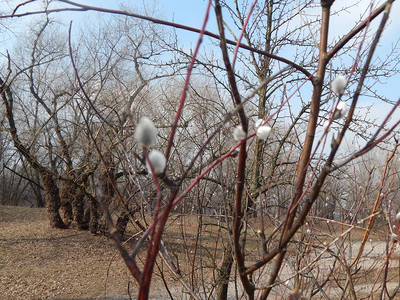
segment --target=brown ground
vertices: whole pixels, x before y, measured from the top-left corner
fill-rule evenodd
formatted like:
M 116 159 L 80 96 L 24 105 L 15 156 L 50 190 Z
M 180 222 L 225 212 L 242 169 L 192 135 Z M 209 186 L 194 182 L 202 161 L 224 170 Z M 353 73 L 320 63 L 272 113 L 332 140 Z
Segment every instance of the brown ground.
M 47 221 L 44 209 L 0 206 L 0 299 L 122 299 L 127 298 L 127 285 L 131 278 L 124 264 L 116 251 L 112 241 L 104 237 L 91 235 L 89 232 L 70 229 L 66 230 L 51 229 Z
M 102 236 L 95 236 L 86 231 L 53 229 L 49 226 L 44 209 L 0 206 L 0 299 L 113 299 L 129 299 L 127 290 L 131 277 L 111 240 Z M 177 219 L 171 218 L 165 238 L 171 253 L 179 255 L 180 267 L 186 280 L 191 281 L 191 271 L 193 252 L 197 229 L 196 218 Z M 366 269 L 366 277 L 358 279 L 355 289 L 359 295 L 363 294 L 368 299 L 376 298 L 367 296 L 372 292 L 380 293 L 379 285 L 373 282 L 383 276 L 382 267 L 370 266 L 384 264 L 386 245 L 384 232 L 380 232 L 371 235 L 372 240 L 366 244 L 365 255 L 361 267 Z M 203 254 L 211 259 L 205 260 L 202 266 L 203 282 L 212 283 L 216 275 L 215 267 L 211 263 L 214 259 L 218 262 L 221 258 L 221 238 L 216 238 L 216 230 L 212 220 L 207 219 L 203 227 L 202 246 Z M 396 249 L 388 276 L 388 287 L 391 291 L 396 288 L 399 281 L 399 266 L 398 249 Z M 160 279 L 154 275 L 150 299 L 168 299 Z M 187 295 L 173 277 L 168 275 L 167 279 L 173 288 L 174 299 L 187 299 Z M 340 227 L 322 223 L 315 229 L 315 233 L 327 232 L 335 236 L 341 233 Z M 247 260 L 254 261 L 257 257 L 257 248 L 254 236 L 248 243 L 249 250 Z M 329 266 L 332 262 L 324 255 L 319 264 L 320 269 Z M 353 241 L 361 241 L 363 230 L 353 230 Z M 353 250 L 345 255 L 354 256 L 359 246 L 359 242 L 353 242 Z M 235 299 L 234 285 L 230 284 L 230 299 Z M 137 287 L 131 284 L 131 294 L 134 298 L 137 294 Z M 292 270 L 287 267 L 282 274 L 284 278 L 286 273 L 291 274 Z M 364 273 L 361 269 L 360 276 Z M 219 250 L 214 252 L 215 247 Z M 258 228 L 256 223 L 254 228 Z
M 82 231 L 71 229 L 65 230 L 50 228 L 44 209 L 22 207 L 0 206 L 0 300 L 7 299 L 113 299 L 129 299 L 128 290 L 128 284 L 130 283 L 130 294 L 134 300 L 137 295 L 137 286 L 122 260 L 112 240 L 103 236 L 95 236 L 86 231 Z M 181 270 L 188 279 L 192 265 L 187 264 L 195 240 L 196 226 L 196 217 L 187 219 L 184 228 L 179 220 L 171 218 L 168 226 L 170 232 L 165 234 L 165 238 L 172 253 L 180 254 Z M 169 299 L 162 281 L 158 276 L 153 276 L 150 299 Z M 187 293 L 171 274 L 167 272 L 166 279 L 173 288 L 172 292 L 174 299 L 186 299 Z M 214 247 L 216 242 L 214 234 L 206 231 L 203 238 L 203 250 L 211 251 Z M 169 270 L 163 265 L 164 271 Z M 182 235 L 188 235 L 184 240 Z M 156 272 L 160 265 L 156 265 Z M 220 251 L 215 255 L 220 256 Z M 213 225 L 208 226 L 213 229 Z

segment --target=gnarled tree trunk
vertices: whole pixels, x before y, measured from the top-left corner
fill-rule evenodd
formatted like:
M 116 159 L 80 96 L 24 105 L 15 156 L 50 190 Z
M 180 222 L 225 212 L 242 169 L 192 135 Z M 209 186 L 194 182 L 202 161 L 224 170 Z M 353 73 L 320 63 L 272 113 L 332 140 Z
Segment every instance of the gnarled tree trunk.
M 60 191 L 61 207 L 62 215 L 64 222 L 68 225 L 73 221 L 72 200 L 73 194 L 73 189 L 71 189 L 71 185 L 68 181 L 63 181 L 61 185 Z
M 85 209 L 84 216 L 84 222 L 85 226 L 88 226 L 89 230 L 92 234 L 97 234 L 99 225 L 98 223 L 99 221 L 98 204 L 96 200 L 93 196 L 89 195 L 86 195 L 88 207 Z
M 45 195 L 46 207 L 48 218 L 51 226 L 57 228 L 67 228 L 66 224 L 65 224 L 61 218 L 59 211 L 61 204 L 60 198 L 59 189 L 52 175 L 49 171 L 45 170 L 41 170 L 40 173 Z
M 74 190 L 76 191 L 75 192 L 72 201 L 72 208 L 74 219 L 77 225 L 80 230 L 83 230 L 87 229 L 87 225 L 85 224 L 84 215 L 84 208 L 85 192 L 79 188 Z
M 129 215 L 125 210 L 121 212 L 121 213 L 118 217 L 116 224 L 116 228 L 121 237 L 123 237 L 125 233 L 127 225 L 128 225 L 129 219 Z

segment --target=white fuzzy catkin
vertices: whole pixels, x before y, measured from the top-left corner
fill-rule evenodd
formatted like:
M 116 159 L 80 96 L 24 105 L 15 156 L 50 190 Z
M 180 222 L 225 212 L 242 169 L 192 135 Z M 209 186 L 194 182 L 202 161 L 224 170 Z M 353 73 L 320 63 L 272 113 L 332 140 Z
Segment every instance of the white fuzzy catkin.
M 324 133 L 325 131 L 328 132 L 330 131 L 330 124 L 329 120 L 326 120 L 323 125 Z
M 340 101 L 337 106 L 337 110 L 338 109 L 342 111 L 342 114 L 346 114 L 348 110 L 348 106 L 346 102 L 344 101 Z
M 337 106 L 333 119 L 335 120 L 339 119 L 343 117 L 347 114 L 348 110 L 348 106 L 346 102 L 344 101 L 340 101 Z
M 343 94 L 345 88 L 347 83 L 347 81 L 346 77 L 342 76 L 337 76 L 331 83 L 331 90 L 336 93 L 339 94 Z
M 146 117 L 142 117 L 136 127 L 135 133 L 134 134 L 134 138 L 142 145 L 147 147 L 151 146 L 155 144 L 157 140 L 157 130 L 155 126 L 152 121 L 148 118 Z
M 256 132 L 257 137 L 263 140 L 267 139 L 271 131 L 271 127 L 267 125 L 263 125 L 265 126 L 259 126 Z
M 151 174 L 151 169 L 149 164 L 149 160 L 153 170 L 154 174 L 157 175 L 163 174 L 166 166 L 166 159 L 163 153 L 160 152 L 156 150 L 152 150 L 148 155 L 148 161 L 146 161 L 146 166 L 147 172 Z
M 234 129 L 233 136 L 236 141 L 240 141 L 245 139 L 246 138 L 246 134 L 243 129 L 241 125 L 239 125 Z
M 399 211 L 396 215 L 396 220 L 400 221 L 400 213 Z

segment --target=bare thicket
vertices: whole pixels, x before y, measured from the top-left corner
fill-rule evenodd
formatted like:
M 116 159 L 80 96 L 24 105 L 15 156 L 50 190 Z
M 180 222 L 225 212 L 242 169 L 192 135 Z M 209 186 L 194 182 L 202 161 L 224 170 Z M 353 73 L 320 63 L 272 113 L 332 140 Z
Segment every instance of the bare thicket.
M 333 0 L 313 1 L 206 1 L 202 28 L 193 28 L 149 16 L 149 12 L 136 13 L 134 9 L 115 10 L 89 6 L 66 0 L 59 0 L 36 9 L 27 1 L 2 14 L 0 20 L 7 31 L 13 32 L 13 21 L 30 17 L 30 26 L 7 52 L 2 53 L 0 77 L 2 104 L 0 142 L 2 204 L 45 204 L 51 226 L 59 228 L 74 227 L 97 234 L 110 234 L 134 280 L 138 299 L 148 299 L 155 282 L 162 283 L 166 298 L 177 299 L 187 293 L 191 299 L 264 299 L 275 297 L 294 299 L 358 299 L 374 295 L 383 299 L 395 299 L 400 285 L 394 259 L 398 239 L 399 157 L 399 96 L 391 100 L 377 83 L 398 75 L 398 47 L 381 54 L 378 50 L 387 25 L 393 0 L 370 4 L 355 26 L 339 37 L 329 35 L 336 25 L 331 20 L 352 7 L 340 8 Z M 73 23 L 59 24 L 53 17 L 71 11 L 97 11 L 100 16 L 81 27 Z M 197 44 L 188 46 L 179 39 L 178 30 L 185 30 L 198 37 Z M 379 120 L 373 120 L 368 112 L 383 102 L 388 109 Z M 138 132 L 143 117 L 148 117 L 157 130 L 149 129 L 144 138 Z M 165 157 L 166 168 L 159 167 L 153 159 L 155 149 Z M 212 17 L 217 21 L 216 32 L 207 31 L 207 24 Z M 375 104 L 364 104 L 373 97 Z

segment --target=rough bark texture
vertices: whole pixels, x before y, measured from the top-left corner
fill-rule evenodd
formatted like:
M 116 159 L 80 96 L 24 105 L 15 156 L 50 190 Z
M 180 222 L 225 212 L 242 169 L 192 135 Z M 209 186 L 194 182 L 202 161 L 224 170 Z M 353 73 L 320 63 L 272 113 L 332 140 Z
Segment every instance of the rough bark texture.
M 98 204 L 95 199 L 96 198 L 90 197 L 89 198 L 89 210 L 90 214 L 89 223 L 89 231 L 93 234 L 97 234 L 99 225 L 99 221 Z
M 66 224 L 65 224 L 61 218 L 59 211 L 61 204 L 59 192 L 59 189 L 51 173 L 50 172 L 42 171 L 41 173 L 41 177 L 45 195 L 46 207 L 47 213 L 49 220 L 51 226 L 57 228 L 67 228 Z
M 23 145 L 18 136 L 16 124 L 15 124 L 12 106 L 13 102 L 13 95 L 9 86 L 5 84 L 0 77 L 1 92 L 1 96 L 6 109 L 6 114 L 10 128 L 9 131 L 14 145 L 25 158 L 32 167 L 39 172 L 43 185 L 47 212 L 51 227 L 62 228 L 68 227 L 63 222 L 59 213 L 60 203 L 60 199 L 59 190 L 51 172 L 38 162 L 35 156 L 32 155 L 29 149 Z
M 85 193 L 83 190 L 79 189 L 75 189 L 74 198 L 73 196 L 72 203 L 72 208 L 74 219 L 77 225 L 80 230 L 84 230 L 87 229 L 87 225 L 85 224 L 84 217 L 84 207 Z
M 129 221 L 129 214 L 125 211 L 123 211 L 119 216 L 116 223 L 116 228 L 121 237 L 123 237 L 128 223 Z
M 40 186 L 39 185 L 31 184 L 31 186 L 33 193 L 34 193 L 37 207 L 42 208 L 40 207 L 45 207 L 45 201 L 44 201 Z M 35 182 L 39 184 L 40 182 L 40 176 L 38 171 L 34 169 L 33 174 L 33 178 L 35 181 Z
M 64 223 L 69 226 L 72 222 L 73 218 L 72 206 L 70 202 L 65 202 L 61 197 L 60 212 L 60 213 Z
M 68 225 L 70 225 L 73 220 L 72 202 L 73 190 L 71 190 L 71 185 L 68 181 L 63 181 L 61 185 L 60 192 L 60 196 L 61 206 L 60 211 L 61 211 L 64 222 Z
M 103 190 L 104 196 L 107 202 L 107 203 L 112 199 L 115 194 L 115 193 L 111 180 L 114 180 L 114 176 L 115 177 L 111 169 L 109 169 L 108 172 L 103 172 L 99 179 Z
M 218 284 L 216 290 L 216 299 L 221 300 L 226 300 L 228 295 L 228 288 L 230 276 L 231 271 L 233 262 L 232 248 L 230 242 L 228 242 L 226 247 L 224 249 L 224 255 L 221 267 L 218 271 L 219 271 Z

